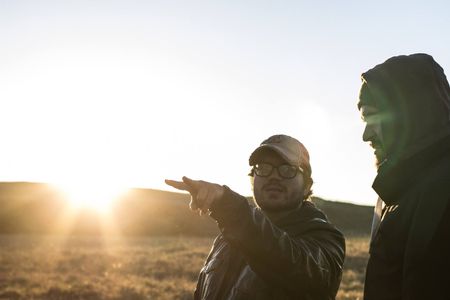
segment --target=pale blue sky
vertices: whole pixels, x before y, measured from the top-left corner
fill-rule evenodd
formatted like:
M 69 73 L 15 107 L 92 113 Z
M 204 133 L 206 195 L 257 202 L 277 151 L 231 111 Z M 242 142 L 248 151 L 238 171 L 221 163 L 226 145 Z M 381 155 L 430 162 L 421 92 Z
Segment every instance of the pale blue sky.
M 377 197 L 370 188 L 375 172 L 372 150 L 361 141 L 363 127 L 356 106 L 361 73 L 394 55 L 424 52 L 431 54 L 449 74 L 450 66 L 449 4 L 445 1 L 380 1 L 374 2 L 344 1 L 9 1 L 0 0 L 0 132 L 2 139 L 0 162 L 0 181 L 78 182 L 82 186 L 93 182 L 107 190 L 112 186 L 170 189 L 164 185 L 164 178 L 177 179 L 183 175 L 225 184 L 245 195 L 251 195 L 247 161 L 249 154 L 264 138 L 277 133 L 285 133 L 300 139 L 310 151 L 316 195 L 329 199 L 372 205 Z

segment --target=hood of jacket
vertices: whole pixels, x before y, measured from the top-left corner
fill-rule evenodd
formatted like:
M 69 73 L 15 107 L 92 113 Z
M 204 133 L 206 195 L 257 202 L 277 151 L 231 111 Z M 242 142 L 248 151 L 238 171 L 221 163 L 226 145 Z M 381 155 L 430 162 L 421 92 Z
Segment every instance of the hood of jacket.
M 414 54 L 407 56 L 399 56 L 393 57 L 362 74 L 363 85 L 361 89 L 360 101 L 358 107 L 365 104 L 375 106 L 383 116 L 382 127 L 382 133 L 388 159 L 397 161 L 408 157 L 433 143 L 443 135 L 441 131 L 450 124 L 450 91 L 449 84 L 442 68 L 429 54 Z

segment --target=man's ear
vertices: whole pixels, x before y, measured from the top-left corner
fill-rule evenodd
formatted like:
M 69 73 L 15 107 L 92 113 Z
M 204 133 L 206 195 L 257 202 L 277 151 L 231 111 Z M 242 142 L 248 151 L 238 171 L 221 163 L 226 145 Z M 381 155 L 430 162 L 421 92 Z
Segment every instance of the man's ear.
M 249 176 L 250 181 L 251 185 L 251 189 L 253 193 L 254 190 L 254 176 Z
M 303 194 L 305 200 L 306 198 L 310 193 L 313 182 L 311 178 L 307 179 L 304 183 L 304 190 Z

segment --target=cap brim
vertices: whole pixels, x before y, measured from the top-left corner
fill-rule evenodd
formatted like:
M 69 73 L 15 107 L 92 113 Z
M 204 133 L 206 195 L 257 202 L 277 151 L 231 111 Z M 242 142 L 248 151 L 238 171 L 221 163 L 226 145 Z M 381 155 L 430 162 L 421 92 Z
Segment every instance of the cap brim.
M 297 165 L 297 163 L 291 159 L 289 157 L 285 150 L 281 148 L 276 145 L 271 144 L 267 144 L 261 146 L 254 150 L 249 159 L 249 165 L 251 166 L 255 165 L 259 157 L 263 152 L 268 150 L 273 151 L 278 154 L 278 155 L 288 163 L 292 165 Z

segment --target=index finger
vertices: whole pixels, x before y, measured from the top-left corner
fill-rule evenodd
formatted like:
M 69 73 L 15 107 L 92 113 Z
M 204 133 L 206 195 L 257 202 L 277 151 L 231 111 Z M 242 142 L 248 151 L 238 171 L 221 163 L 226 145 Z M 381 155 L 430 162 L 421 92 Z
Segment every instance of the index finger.
M 181 181 L 177 181 L 173 180 L 165 179 L 165 183 L 179 190 L 182 190 L 187 191 L 192 194 L 193 190 L 190 186 L 185 183 Z

